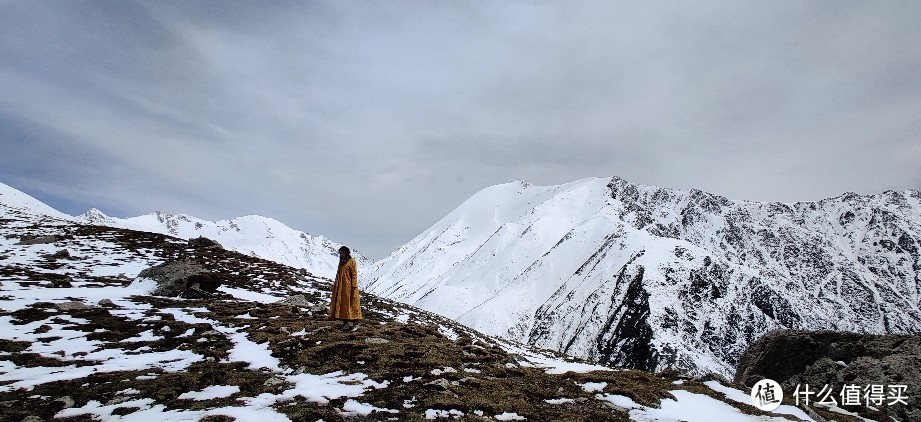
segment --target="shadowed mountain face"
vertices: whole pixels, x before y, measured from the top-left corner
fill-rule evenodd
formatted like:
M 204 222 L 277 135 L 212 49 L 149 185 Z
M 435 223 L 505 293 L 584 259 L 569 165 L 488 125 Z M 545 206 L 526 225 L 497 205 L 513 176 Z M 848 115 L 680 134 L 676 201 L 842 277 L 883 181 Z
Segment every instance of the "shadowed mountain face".
M 693 373 L 716 372 L 730 377 L 744 348 L 762 333 L 775 328 L 821 329 L 879 333 L 921 332 L 921 192 L 887 192 L 869 197 L 850 194 L 822 201 L 788 204 L 735 201 L 696 190 L 687 191 L 636 185 L 614 178 L 582 180 L 559 186 L 541 187 L 519 182 L 495 186 L 479 192 L 425 232 L 374 266 L 370 290 L 383 296 L 419 306 L 491 334 L 611 364 L 648 369 L 676 368 Z

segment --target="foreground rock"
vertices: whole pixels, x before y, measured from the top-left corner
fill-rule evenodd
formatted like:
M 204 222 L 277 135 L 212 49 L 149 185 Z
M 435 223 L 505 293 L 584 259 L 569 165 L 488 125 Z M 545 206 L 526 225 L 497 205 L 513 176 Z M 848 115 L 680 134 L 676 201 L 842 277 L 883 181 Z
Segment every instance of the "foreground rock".
M 768 378 L 780 383 L 786 395 L 792 397 L 799 384 L 801 393 L 805 384 L 817 394 L 810 396 L 810 404 L 825 396 L 820 391 L 827 385 L 831 392 L 830 399 L 834 399 L 839 406 L 875 420 L 921 420 L 921 369 L 921 335 L 866 335 L 854 333 L 823 331 L 777 330 L 766 334 L 751 345 L 741 357 L 734 381 L 750 387 L 761 379 Z M 855 406 L 844 405 L 848 391 L 857 396 L 849 401 L 861 403 Z
M 193 238 L 188 240 L 188 245 L 190 248 L 197 249 L 215 248 L 224 249 L 222 245 L 218 242 L 214 240 L 205 237 L 199 236 L 201 237 Z
M 143 270 L 138 274 L 138 278 L 144 278 L 153 280 L 157 282 L 157 286 L 150 294 L 161 296 L 179 296 L 190 290 L 199 294 L 216 290 L 221 284 L 219 278 L 200 265 L 187 259 L 181 259 L 163 263 Z

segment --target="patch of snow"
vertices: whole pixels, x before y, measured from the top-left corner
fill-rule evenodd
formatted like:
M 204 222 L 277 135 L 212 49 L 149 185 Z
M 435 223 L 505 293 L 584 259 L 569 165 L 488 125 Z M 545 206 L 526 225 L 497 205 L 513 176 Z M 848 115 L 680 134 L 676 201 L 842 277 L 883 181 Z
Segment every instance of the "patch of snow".
M 431 420 L 439 418 L 459 418 L 464 416 L 464 413 L 458 410 L 454 409 L 447 410 L 435 409 L 427 409 L 424 414 L 425 418 Z
M 574 403 L 575 401 L 574 399 L 566 398 L 561 398 L 559 399 L 548 399 L 544 400 L 546 403 L 558 405 L 563 404 L 570 403 Z
M 744 392 L 730 387 L 725 386 L 716 381 L 707 381 L 703 383 L 712 390 L 722 393 L 726 398 L 742 404 L 752 405 L 752 400 L 750 394 Z M 787 414 L 803 420 L 809 420 L 810 418 L 804 411 L 794 406 L 786 405 L 782 405 L 771 413 L 783 414 Z
M 160 340 L 164 338 L 159 336 L 154 335 L 152 330 L 148 330 L 138 334 L 137 336 L 128 338 L 121 341 L 127 343 L 136 342 L 146 342 Z
M 400 413 L 396 410 L 376 407 L 366 403 L 360 403 L 353 399 L 349 399 L 343 404 L 342 412 L 353 415 L 355 414 L 365 416 L 369 415 L 373 412 Z
M 457 370 L 452 367 L 446 367 L 442 369 L 433 369 L 430 373 L 432 374 L 430 375 L 438 376 L 447 373 L 457 373 Z
M 217 290 L 226 293 L 238 299 L 262 303 L 273 303 L 283 299 L 282 297 L 274 296 L 243 289 L 229 287 L 227 286 L 221 286 Z
M 784 422 L 788 420 L 780 417 L 754 416 L 743 413 L 738 409 L 706 395 L 694 393 L 683 390 L 673 390 L 669 391 L 676 399 L 662 399 L 659 408 L 648 407 L 638 404 L 628 397 L 618 395 L 602 394 L 595 395 L 597 399 L 607 401 L 615 405 L 629 410 L 631 420 L 642 421 L 673 421 L 696 422 L 729 421 L 767 421 Z M 812 421 L 808 417 L 803 420 Z
M 576 384 L 581 386 L 585 391 L 590 393 L 593 392 L 598 392 L 603 390 L 608 384 L 605 382 L 587 382 L 583 384 Z
M 179 399 L 199 400 L 197 401 L 209 400 L 217 398 L 224 398 L 240 392 L 239 386 L 221 385 L 217 386 L 210 386 L 200 391 L 190 392 L 186 392 L 178 396 Z

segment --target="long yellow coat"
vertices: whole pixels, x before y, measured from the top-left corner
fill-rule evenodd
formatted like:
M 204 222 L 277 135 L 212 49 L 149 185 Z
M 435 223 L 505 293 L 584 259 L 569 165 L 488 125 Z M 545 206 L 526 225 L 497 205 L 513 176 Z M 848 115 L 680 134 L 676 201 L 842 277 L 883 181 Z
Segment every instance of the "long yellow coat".
M 354 258 L 350 258 L 345 264 L 339 266 L 333 286 L 329 314 L 331 318 L 354 320 L 362 319 L 362 315 L 360 306 L 358 286 L 357 265 Z

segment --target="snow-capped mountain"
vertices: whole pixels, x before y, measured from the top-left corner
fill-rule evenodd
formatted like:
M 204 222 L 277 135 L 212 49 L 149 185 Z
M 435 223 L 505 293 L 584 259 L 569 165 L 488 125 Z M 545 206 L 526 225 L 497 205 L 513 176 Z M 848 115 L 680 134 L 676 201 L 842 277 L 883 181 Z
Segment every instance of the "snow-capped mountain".
M 849 194 L 817 202 L 765 203 L 731 200 L 696 190 L 679 190 L 637 185 L 615 177 L 611 179 L 590 178 L 559 186 L 541 187 L 518 181 L 484 189 L 407 244 L 374 265 L 369 290 L 440 314 L 487 333 L 603 362 L 650 370 L 670 367 L 696 373 L 714 372 L 730 376 L 743 349 L 762 333 L 775 328 L 828 329 L 876 333 L 921 332 L 921 192 L 887 192 L 872 196 Z
M 224 248 L 297 268 L 303 268 L 318 276 L 329 278 L 334 277 L 338 263 L 338 248 L 342 245 L 322 236 L 311 235 L 291 228 L 274 219 L 255 215 L 234 218 L 229 220 L 210 221 L 183 214 L 173 214 L 158 212 L 131 218 L 119 218 L 111 217 L 94 208 L 76 217 L 62 213 L 26 194 L 0 182 L 0 202 L 10 210 L 73 221 L 163 234 L 188 239 L 202 236 L 218 241 Z M 358 263 L 360 271 L 370 267 L 371 261 L 353 249 L 353 255 Z
M 91 209 L 78 217 L 84 221 L 93 224 L 166 234 L 186 239 L 202 236 L 218 241 L 224 248 L 298 268 L 303 268 L 317 275 L 328 278 L 334 278 L 339 261 L 338 250 L 342 245 L 332 241 L 325 237 L 312 235 L 293 229 L 274 219 L 256 215 L 250 215 L 226 220 L 210 221 L 183 214 L 174 214 L 159 212 L 128 218 L 113 218 L 96 209 Z M 370 268 L 371 261 L 353 249 L 353 254 L 360 268 Z

